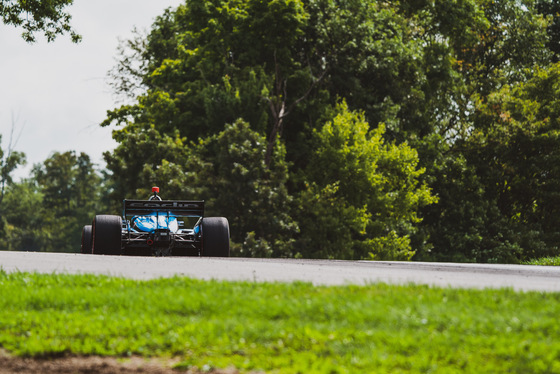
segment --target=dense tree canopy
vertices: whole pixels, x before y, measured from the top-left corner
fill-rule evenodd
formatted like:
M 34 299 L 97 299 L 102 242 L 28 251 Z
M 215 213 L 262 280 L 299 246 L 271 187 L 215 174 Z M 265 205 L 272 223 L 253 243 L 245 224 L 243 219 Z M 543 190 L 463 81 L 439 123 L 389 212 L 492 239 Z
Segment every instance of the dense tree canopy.
M 216 177 L 225 187 L 213 191 L 220 196 L 230 196 L 225 185 L 239 178 L 216 174 L 223 160 L 200 157 L 209 139 L 240 118 L 267 142 L 264 163 L 270 168 L 276 143 L 284 148 L 288 175 L 283 179 L 292 202 L 290 214 L 298 230 L 284 233 L 284 243 L 295 240 L 291 255 L 348 258 L 401 258 L 454 259 L 465 261 L 517 261 L 532 254 L 554 252 L 553 238 L 556 231 L 541 222 L 546 216 L 528 212 L 544 208 L 547 217 L 556 214 L 555 206 L 524 202 L 530 195 L 512 195 L 513 181 L 501 178 L 498 168 L 510 163 L 516 166 L 516 176 L 531 173 L 531 164 L 521 162 L 541 141 L 519 153 L 510 152 L 509 139 L 502 149 L 489 142 L 501 117 L 492 115 L 497 99 L 516 86 L 516 93 L 552 62 L 555 52 L 551 43 L 550 12 L 531 0 L 404 1 L 393 4 L 355 0 L 342 2 L 323 0 L 217 1 L 191 1 L 160 16 L 143 42 L 131 43 L 139 70 L 129 72 L 130 81 L 139 79 L 145 90 L 133 104 L 112 110 L 104 124 L 117 123 L 122 126 L 114 135 L 131 139 L 155 131 L 173 147 L 153 146 L 154 154 L 172 152 L 155 160 L 150 169 L 173 171 L 178 178 L 180 166 L 186 167 L 185 176 L 197 168 L 195 160 L 215 171 L 204 176 L 210 186 Z M 128 142 L 122 142 L 115 152 L 106 156 L 115 181 L 124 181 L 129 194 L 145 188 L 132 180 L 145 165 Z M 528 177 L 517 184 L 543 194 L 538 182 Z M 267 241 L 265 232 L 253 232 L 252 243 Z M 122 59 L 121 67 L 131 67 L 130 59 Z M 541 100 L 536 91 L 525 100 Z M 547 179 L 553 170 L 542 164 Z M 340 102 L 344 102 L 346 114 L 340 114 Z M 281 251 L 270 250 L 273 255 L 290 255 Z M 265 172 L 256 179 L 266 181 L 269 177 Z M 550 150 L 555 141 L 547 132 Z
M 361 0 L 189 0 L 157 17 L 149 34 L 138 33 L 119 47 L 119 63 L 110 73 L 114 90 L 127 98 L 127 104 L 110 110 L 102 125 L 115 125 L 116 150 L 105 154 L 111 195 L 107 201 L 92 187 L 100 178 L 85 155 L 56 154 L 35 169 L 33 179 L 8 185 L 5 204 L 18 204 L 22 211 L 49 209 L 72 226 L 96 208 L 79 199 L 94 195 L 116 213 L 123 198 L 146 198 L 152 185 L 160 185 L 164 197 L 206 199 L 207 213 L 230 219 L 234 255 L 356 259 L 429 260 L 495 262 L 517 262 L 534 257 L 559 254 L 560 227 L 558 130 L 560 77 L 557 2 L 550 0 L 453 0 L 380 2 Z M 14 239 L 30 229 L 16 217 L 2 219 Z M 56 236 L 29 234 L 33 248 L 56 242 Z M 17 192 L 30 197 L 19 202 L 10 198 Z
M 537 0 L 536 7 L 539 13 L 547 17 L 549 21 L 547 28 L 547 32 L 549 37 L 547 41 L 547 46 L 553 55 L 553 62 L 560 62 L 560 3 L 556 0 Z
M 371 124 L 386 122 L 391 136 L 396 138 L 401 120 L 399 108 L 406 106 L 408 112 L 429 105 L 422 90 L 423 65 L 415 60 L 422 58 L 422 41 L 411 37 L 406 18 L 387 5 L 360 1 L 336 3 L 325 1 L 306 2 L 286 0 L 276 1 L 188 2 L 173 12 L 169 11 L 157 20 L 142 53 L 135 53 L 145 61 L 136 65 L 144 71 L 131 73 L 131 81 L 142 75 L 146 91 L 135 104 L 122 107 L 110 112 L 106 124 L 113 122 L 125 125 L 114 134 L 116 139 L 125 139 L 113 154 L 106 155 L 109 167 L 114 173 L 115 181 L 123 181 L 130 195 L 142 188 L 135 177 L 145 166 L 145 160 L 136 153 L 139 149 L 128 142 L 140 136 L 152 144 L 149 160 L 164 149 L 150 142 L 147 134 L 155 131 L 161 137 L 182 138 L 180 148 L 168 147 L 175 155 L 159 158 L 150 168 L 168 167 L 169 163 L 187 166 L 184 160 L 175 162 L 188 149 L 188 142 L 202 141 L 204 145 L 211 144 L 204 140 L 221 132 L 224 127 L 242 118 L 252 130 L 264 137 L 266 149 L 262 159 L 270 174 L 274 171 L 273 159 L 277 144 L 285 144 L 287 162 L 291 165 L 283 182 L 293 198 L 292 215 L 300 211 L 310 181 L 321 190 L 343 178 L 344 168 L 358 168 L 383 156 L 366 155 L 360 163 L 332 168 L 334 175 L 329 182 L 308 179 L 309 163 L 315 153 L 313 131 L 334 118 L 333 110 L 342 97 L 350 109 L 358 108 L 364 111 L 362 136 L 366 136 Z M 362 230 L 362 244 L 393 232 L 396 239 L 416 231 L 408 226 L 421 220 L 411 212 L 402 215 L 376 212 L 373 216 L 393 216 L 394 222 L 390 227 L 378 228 L 388 223 L 378 218 L 363 218 L 368 223 Z M 355 200 L 376 188 L 368 185 L 380 171 L 373 168 L 365 178 L 366 184 L 354 189 L 361 193 L 353 197 L 343 188 L 336 193 L 343 205 L 371 216 L 376 197 L 369 197 L 370 209 L 363 210 L 368 203 Z M 405 159 L 412 164 L 402 168 L 407 176 L 385 175 L 386 180 L 395 179 L 385 193 L 395 195 L 400 188 L 412 194 L 420 174 L 413 156 Z M 304 246 L 291 252 L 338 257 L 361 258 L 368 256 L 369 250 L 340 249 L 336 252 L 316 250 L 329 240 L 324 237 L 320 242 L 314 241 L 315 248 Z M 415 211 L 431 200 L 427 191 L 425 198 L 402 199 L 399 207 L 388 206 L 386 210 Z M 214 177 L 225 181 L 223 188 L 214 190 L 218 196 L 231 196 L 225 186 L 238 182 L 239 176 L 230 175 L 219 177 L 214 171 L 205 181 L 212 186 Z M 255 232 L 259 240 L 266 239 L 267 232 L 238 227 L 243 232 Z M 303 228 L 297 235 L 284 238 L 310 240 Z M 248 207 L 251 194 L 243 192 L 240 204 Z M 260 173 L 260 185 L 267 185 L 272 176 Z M 207 160 L 219 171 L 223 160 Z M 400 168 L 389 163 L 385 166 L 396 174 Z M 382 147 L 377 153 L 391 153 L 394 148 Z M 121 67 L 129 66 L 129 60 L 122 60 Z M 382 135 L 377 135 L 372 137 L 381 143 Z M 412 253 L 407 238 L 405 248 Z M 256 199 L 264 208 L 265 200 Z M 133 85 L 122 84 L 124 90 Z M 288 212 L 287 207 L 276 211 Z M 260 207 L 261 215 L 267 210 Z M 383 204 L 376 200 L 377 208 Z
M 306 187 L 300 194 L 301 210 L 297 216 L 301 223 L 302 239 L 297 243 L 303 247 L 302 252 L 314 257 L 361 258 L 392 260 L 408 260 L 415 254 L 410 245 L 410 236 L 415 233 L 415 225 L 422 220 L 417 216 L 419 208 L 436 201 L 427 186 L 419 184 L 419 178 L 425 171 L 418 168 L 418 153 L 405 143 L 399 145 L 386 143 L 383 138 L 385 125 L 371 130 L 362 113 L 349 112 L 344 102 L 337 107 L 337 115 L 314 134 L 314 151 L 305 172 Z

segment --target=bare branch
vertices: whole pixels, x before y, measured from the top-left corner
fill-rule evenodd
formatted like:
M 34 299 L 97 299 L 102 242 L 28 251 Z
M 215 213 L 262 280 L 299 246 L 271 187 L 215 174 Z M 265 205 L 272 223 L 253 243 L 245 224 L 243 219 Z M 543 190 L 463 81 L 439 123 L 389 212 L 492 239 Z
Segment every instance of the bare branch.
M 16 138 L 14 136 L 16 125 L 16 120 L 12 112 L 12 122 L 10 131 L 10 135 L 6 152 L 3 152 L 0 145 L 0 205 L 5 195 L 5 191 L 8 184 L 12 182 L 11 172 L 19 166 L 25 164 L 25 156 L 23 153 L 14 151 L 15 148 L 23 130 L 23 126 Z M 1 139 L 1 133 L 0 135 L 0 141 Z
M 301 102 L 306 99 L 317 85 L 322 81 L 326 74 L 328 70 L 329 69 L 324 69 L 319 78 L 315 80 L 303 96 L 302 96 L 296 100 L 290 105 L 288 109 L 284 115 L 285 116 L 289 115 L 292 110 Z

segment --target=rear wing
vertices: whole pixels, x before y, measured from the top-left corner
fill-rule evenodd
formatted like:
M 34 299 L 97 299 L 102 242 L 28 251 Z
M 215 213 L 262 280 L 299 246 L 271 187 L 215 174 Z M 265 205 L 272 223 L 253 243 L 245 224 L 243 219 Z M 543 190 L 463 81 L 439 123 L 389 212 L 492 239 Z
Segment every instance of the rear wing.
M 171 200 L 128 200 L 124 199 L 124 207 L 123 216 L 125 217 L 133 215 L 148 215 L 157 212 L 166 212 L 181 217 L 202 217 L 204 213 L 204 201 Z

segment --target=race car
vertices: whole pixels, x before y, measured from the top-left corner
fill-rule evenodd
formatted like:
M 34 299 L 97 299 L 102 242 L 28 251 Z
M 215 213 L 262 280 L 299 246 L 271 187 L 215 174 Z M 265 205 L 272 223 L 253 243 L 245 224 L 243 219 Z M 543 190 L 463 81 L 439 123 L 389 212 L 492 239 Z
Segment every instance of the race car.
M 91 225 L 84 226 L 82 232 L 81 252 L 86 253 L 110 255 L 194 256 L 229 257 L 230 251 L 229 242 L 230 236 L 228 220 L 224 217 L 204 217 L 204 201 L 178 200 L 161 200 L 158 187 L 152 187 L 153 195 L 147 200 L 123 200 L 123 217 L 116 215 L 96 215 Z M 185 222 L 193 222 L 192 228 L 185 228 Z

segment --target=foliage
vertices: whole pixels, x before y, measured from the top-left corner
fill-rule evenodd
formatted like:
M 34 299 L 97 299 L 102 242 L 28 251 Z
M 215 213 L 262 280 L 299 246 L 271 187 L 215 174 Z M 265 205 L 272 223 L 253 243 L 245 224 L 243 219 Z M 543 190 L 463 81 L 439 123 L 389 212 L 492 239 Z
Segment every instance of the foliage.
M 469 51 L 465 51 L 463 55 L 465 63 L 472 67 L 472 71 L 479 93 L 486 95 L 503 84 L 516 82 L 527 77 L 526 69 L 538 65 L 547 64 L 550 60 L 550 53 L 546 47 L 547 39 L 547 22 L 537 10 L 533 0 L 525 0 L 521 1 L 511 0 L 502 1 L 480 0 L 479 4 L 490 26 L 479 35 L 479 40 L 476 47 Z
M 442 167 L 433 189 L 440 191 L 440 206 L 428 208 L 426 218 L 432 225 L 432 238 L 435 247 L 444 249 L 432 254 L 431 258 L 440 259 L 504 262 L 517 262 L 539 257 L 550 256 L 558 254 L 558 177 L 558 103 L 560 68 L 555 64 L 545 68 L 536 68 L 529 80 L 513 85 L 507 85 L 487 96 L 480 95 L 475 104 L 474 127 L 469 138 L 454 145 L 454 151 L 461 154 Z
M 560 256 L 555 256 L 557 257 L 545 257 L 536 259 L 528 260 L 530 261 L 525 261 L 524 264 L 528 265 L 532 265 L 553 266 L 560 266 Z
M 385 144 L 383 137 L 385 127 L 381 124 L 377 129 L 371 130 L 362 113 L 350 112 L 345 102 L 337 108 L 338 114 L 320 130 L 315 132 L 316 145 L 304 177 L 310 182 L 300 198 L 306 212 L 301 212 L 307 220 L 301 219 L 302 235 L 305 246 L 301 253 L 305 256 L 360 259 L 369 257 L 375 259 L 408 260 L 414 253 L 408 237 L 415 233 L 415 224 L 421 221 L 417 214 L 419 208 L 436 201 L 426 186 L 420 184 L 418 179 L 424 171 L 418 168 L 418 154 L 406 144 Z
M 113 210 L 117 211 L 122 208 L 121 204 L 123 198 L 138 198 L 145 199 L 150 193 L 149 189 L 152 184 L 156 185 L 161 182 L 161 187 L 166 186 L 163 190 L 171 195 L 180 196 L 189 185 L 188 180 L 190 176 L 183 168 L 188 158 L 188 149 L 185 145 L 186 138 L 181 138 L 177 132 L 169 135 L 163 134 L 153 126 L 147 129 L 134 129 L 130 126 L 113 132 L 113 137 L 121 144 L 111 153 L 107 152 L 103 155 L 107 163 L 107 167 L 112 173 L 113 188 L 111 201 Z M 172 171 L 176 165 L 177 171 Z M 158 172 L 158 178 L 154 174 Z
M 178 129 L 181 135 L 193 140 L 220 132 L 225 124 L 241 118 L 250 123 L 252 129 L 267 136 L 267 153 L 269 157 L 279 134 L 285 141 L 288 160 L 295 162 L 296 169 L 306 161 L 308 144 L 300 144 L 311 128 L 322 125 L 322 115 L 342 97 L 346 99 L 350 108 L 364 109 L 370 123 L 397 122 L 395 110 L 408 98 L 414 98 L 415 107 L 427 106 L 421 98 L 423 72 L 415 60 L 420 57 L 420 44 L 408 35 L 407 22 L 390 7 L 363 1 L 351 1 L 338 4 L 328 1 L 247 1 L 224 2 L 193 1 L 181 6 L 174 12 L 167 12 L 157 19 L 147 41 L 144 53 L 136 53 L 144 60 L 138 64 L 147 68 L 142 77 L 148 92 L 139 96 L 136 105 L 123 106 L 110 112 L 105 124 L 113 122 L 147 128 L 156 123 L 161 132 L 170 133 Z M 136 72 L 129 77 L 132 83 L 140 72 Z
M 6 219 L 6 215 L 9 211 L 5 206 L 4 201 L 6 190 L 13 182 L 12 173 L 19 166 L 25 164 L 26 160 L 25 153 L 14 151 L 13 134 L 14 127 L 12 125 L 12 131 L 8 145 L 6 148 L 2 148 L 2 134 L 0 134 L 0 238 L 4 236 L 7 222 Z
M 83 226 L 90 223 L 94 215 L 103 213 L 103 208 L 101 188 L 101 178 L 95 170 L 92 162 L 87 154 L 81 153 L 77 155 L 72 150 L 64 153 L 56 152 L 41 165 L 36 165 L 33 170 L 34 176 L 43 197 L 42 201 L 43 215 L 41 226 L 49 232 L 47 243 L 43 249 L 45 251 L 70 252 L 76 252 L 81 244 L 81 233 Z
M 489 197 L 486 193 L 486 187 L 477 172 L 475 166 L 468 163 L 464 156 L 454 156 L 446 159 L 431 176 L 435 180 L 432 184 L 434 191 L 438 191 L 439 204 L 427 207 L 422 211 L 424 218 L 423 227 L 433 247 L 424 249 L 416 253 L 416 259 L 436 261 L 470 262 L 517 263 L 523 249 L 519 246 L 516 234 L 520 226 L 512 226 L 507 217 L 501 215 L 496 205 L 496 200 Z
M 411 14 L 432 14 L 433 18 L 423 17 L 429 30 L 427 34 L 443 45 L 455 74 L 440 100 L 448 105 L 436 113 L 434 131 L 419 142 L 411 142 L 418 150 L 422 164 L 426 169 L 425 177 L 439 198 L 439 203 L 422 209 L 422 230 L 432 246 L 420 248 L 415 259 L 454 261 L 500 262 L 517 262 L 531 253 L 545 254 L 556 250 L 555 245 L 544 240 L 538 219 L 530 223 L 519 221 L 504 208 L 500 190 L 503 186 L 493 177 L 501 170 L 489 154 L 482 157 L 477 148 L 477 140 L 486 138 L 494 120 L 480 115 L 480 106 L 490 102 L 504 86 L 516 86 L 532 78 L 534 71 L 549 64 L 552 55 L 547 48 L 547 21 L 536 8 L 533 1 L 464 1 L 449 3 L 453 11 L 447 11 L 447 7 L 429 2 L 405 2 Z M 516 163 L 528 149 L 499 156 L 501 162 Z M 490 151 L 492 146 L 488 144 L 487 151 L 495 155 L 499 152 Z M 520 169 L 530 166 L 519 164 Z M 440 22 L 442 15 L 447 21 Z
M 55 152 L 42 164 L 35 164 L 31 178 L 10 185 L 3 206 L 5 227 L 0 249 L 5 250 L 75 252 L 80 248 L 82 227 L 92 221 L 94 215 L 102 213 L 105 205 L 101 188 L 102 181 L 88 155 L 82 153 L 78 155 L 72 151 L 62 153 Z
M 234 124 L 226 126 L 224 130 L 215 136 L 202 140 L 195 148 L 198 157 L 190 170 L 197 170 L 196 177 L 203 198 L 207 201 L 208 214 L 224 215 L 229 219 L 232 229 L 232 241 L 239 243 L 245 241 L 238 255 L 256 255 L 257 248 L 268 245 L 272 248 L 270 255 L 276 257 L 289 257 L 293 255 L 291 246 L 292 242 L 291 238 L 298 229 L 297 224 L 292 217 L 292 199 L 287 190 L 288 168 L 285 158 L 285 150 L 281 143 L 277 143 L 269 165 L 264 162 L 267 149 L 267 141 L 265 137 L 250 129 L 249 124 L 239 119 Z M 259 241 L 259 246 L 250 245 L 251 235 Z
M 286 184 L 288 176 L 284 148 L 278 143 L 268 168 L 264 162 L 267 142 L 265 137 L 250 129 L 246 122 L 238 120 L 214 136 L 202 139 L 197 143 L 189 144 L 175 132 L 175 138 L 160 133 L 154 126 L 145 131 L 129 132 L 127 128 L 114 133 L 121 143 L 115 152 L 104 155 L 116 181 L 114 202 L 121 196 L 145 198 L 149 193 L 146 186 L 161 185 L 164 198 L 176 199 L 180 197 L 206 200 L 206 215 L 225 216 L 230 221 L 232 240 L 237 243 L 246 243 L 236 251 L 240 256 L 268 252 L 256 248 L 274 246 L 268 255 L 291 256 L 288 246 L 290 236 L 298 229 L 290 214 L 291 198 L 288 194 Z M 131 164 L 140 166 L 132 173 L 127 167 Z M 139 159 L 143 161 L 143 166 L 134 162 Z M 259 244 L 253 243 L 252 236 Z M 132 195 L 126 195 L 132 190 Z
M 0 148 L 0 213 L 2 208 L 1 206 L 4 196 L 6 187 L 13 183 L 13 180 L 11 175 L 16 168 L 21 165 L 25 165 L 26 159 L 25 154 L 21 152 L 14 151 L 10 139 L 10 143 L 7 148 L 4 149 Z M 0 146 L 1 144 L 2 136 L 0 133 Z
M 36 182 L 32 179 L 28 179 L 13 184 L 8 188 L 3 206 L 4 231 L 0 236 L 0 250 L 41 251 L 56 249 L 49 245 L 49 238 L 51 233 L 48 230 L 45 221 L 49 216 L 43 205 L 43 196 Z
M 553 53 L 552 61 L 555 63 L 560 62 L 560 3 L 555 0 L 536 0 L 536 8 L 539 13 L 549 18 L 550 22 L 547 27 L 547 32 L 549 37 L 547 43 L 547 47 Z
M 121 42 L 117 65 L 110 74 L 113 88 L 127 103 L 109 111 L 103 125 L 117 124 L 113 136 L 120 145 L 106 155 L 111 197 L 108 210 L 118 212 L 123 198 L 146 198 L 150 185 L 160 185 L 166 197 L 206 199 L 208 214 L 228 216 L 231 224 L 234 254 L 264 256 L 393 259 L 494 262 L 514 262 L 558 254 L 558 158 L 558 87 L 557 5 L 551 0 L 404 0 L 397 2 L 310 0 L 191 0 L 158 16 L 147 36 L 137 32 L 131 40 Z M 63 223 L 79 203 L 57 198 L 53 191 L 70 181 L 72 159 L 58 158 L 55 163 L 62 185 L 44 179 L 41 185 L 18 186 L 24 191 L 40 194 L 43 204 L 52 204 Z M 59 12 L 72 1 L 55 3 Z M 23 2 L 2 2 L 3 9 Z
M 41 165 L 36 165 L 33 171 L 38 184 L 42 187 L 42 192 L 44 196 L 44 206 L 53 213 L 54 217 L 57 218 L 74 214 L 81 209 L 89 210 L 99 199 L 99 187 L 101 180 L 95 171 L 89 156 L 82 152 L 78 157 L 74 151 L 69 151 L 64 153 L 56 152 L 51 156 Z
M 71 15 L 65 11 L 66 7 L 73 4 L 74 0 L 54 0 L 48 1 L 26 0 L 0 0 L 0 13 L 4 24 L 22 27 L 24 31 L 22 34 L 23 39 L 28 42 L 36 42 L 35 33 L 42 32 L 49 42 L 53 41 L 57 36 L 65 33 L 69 33 L 73 42 L 80 42 L 81 36 L 74 31 L 70 25 Z
M 418 175 L 414 173 L 416 153 L 405 146 L 385 147 L 379 153 L 398 149 L 397 162 L 377 155 L 386 168 L 384 198 L 367 201 L 368 209 L 353 200 L 342 205 L 346 217 L 358 213 L 357 222 L 369 222 L 368 235 L 361 238 L 363 249 L 340 248 L 334 253 L 316 251 L 326 240 L 317 241 L 306 236 L 314 230 L 308 223 L 309 231 L 296 237 L 311 244 L 300 245 L 301 251 L 283 249 L 294 237 L 300 217 L 290 207 L 290 196 L 319 196 L 331 193 L 323 190 L 338 180 L 316 183 L 318 188 L 305 191 L 302 175 L 314 168 L 307 165 L 313 157 L 313 129 L 321 128 L 339 97 L 344 97 L 351 107 L 364 108 L 366 117 L 378 122 L 398 123 L 396 111 L 410 97 L 415 97 L 414 106 L 425 106 L 418 81 L 422 66 L 414 62 L 421 50 L 419 42 L 409 37 L 406 20 L 389 6 L 358 1 L 335 4 L 328 1 L 246 1 L 225 2 L 190 2 L 157 18 L 144 50 L 130 47 L 142 61 L 138 62 L 139 69 L 130 74 L 130 83 L 140 75 L 147 91 L 138 97 L 136 103 L 110 111 L 104 125 L 115 122 L 123 126 L 113 135 L 121 145 L 105 158 L 122 195 L 134 195 L 147 175 L 151 172 L 150 180 L 186 182 L 182 193 L 213 193 L 214 204 L 242 231 L 234 234 L 236 243 L 249 240 L 263 253 L 287 256 L 309 254 L 358 258 L 368 257 L 368 247 L 377 246 L 382 254 L 381 245 L 375 241 L 366 244 L 365 239 L 394 238 L 408 258 L 413 253 L 405 236 L 415 233 L 413 228 L 420 220 L 414 211 L 429 202 L 429 194 L 422 197 L 413 193 Z M 218 146 L 226 149 L 215 137 L 223 136 L 224 124 L 235 122 L 239 117 L 250 126 L 238 135 L 227 138 L 227 153 L 215 157 L 208 152 Z M 233 158 L 236 145 L 255 144 L 251 160 L 243 159 L 243 175 Z M 321 214 L 306 209 L 313 206 L 321 211 L 323 202 L 297 199 L 295 210 L 311 219 Z M 384 203 L 393 205 L 378 213 L 383 219 L 364 218 Z M 169 145 L 164 157 L 157 154 L 155 143 Z M 363 182 L 357 189 L 363 197 L 373 189 Z M 181 145 L 173 146 L 163 139 L 181 139 Z M 152 152 L 139 148 L 140 144 L 152 144 Z M 361 168 L 370 159 L 364 159 L 351 167 Z M 410 163 L 411 167 L 397 168 L 399 162 Z M 125 94 L 129 85 L 121 84 L 119 90 Z M 130 66 L 129 59 L 123 59 L 120 66 Z M 343 199 L 351 199 L 343 185 Z M 286 160 L 288 164 L 277 164 L 279 157 Z M 259 151 L 262 144 L 266 145 L 264 155 Z M 288 195 L 287 187 L 294 191 Z M 390 222 L 390 227 L 380 227 Z
M 133 100 L 138 96 L 144 93 L 142 81 L 146 71 L 148 62 L 142 57 L 146 48 L 146 35 L 135 27 L 132 31 L 133 36 L 129 39 L 119 39 L 116 59 L 117 63 L 108 73 L 108 78 L 107 82 L 112 89 L 117 99 L 121 102 L 126 102 L 131 99 Z
M 512 225 L 517 225 L 536 233 L 535 237 L 525 241 L 524 259 L 544 256 L 558 253 L 559 225 L 559 172 L 560 155 L 558 151 L 560 144 L 560 124 L 558 120 L 560 113 L 560 104 L 557 99 L 560 92 L 560 66 L 555 64 L 546 69 L 537 69 L 530 80 L 512 87 L 506 86 L 478 104 L 480 130 L 474 133 L 468 144 L 467 156 L 479 165 L 479 172 L 491 197 L 495 199 L 501 214 L 509 219 Z M 544 248 L 539 250 L 537 242 L 542 242 Z M 519 233 L 523 235 L 525 231 L 520 229 Z
M 209 282 L 180 278 L 139 281 L 88 275 L 49 275 L 0 272 L 0 345 L 13 354 L 29 356 L 78 355 L 131 355 L 175 357 L 181 360 L 177 367 L 183 370 L 199 368 L 218 369 L 235 368 L 242 372 L 313 373 L 350 373 L 391 372 L 425 373 L 429 371 L 473 373 L 554 373 L 560 370 L 557 358 L 560 351 L 560 344 L 556 338 L 560 329 L 557 321 L 560 305 L 558 293 L 517 293 L 510 290 L 467 290 L 432 288 L 424 286 L 392 286 L 380 284 L 364 286 L 318 287 L 304 283 Z

